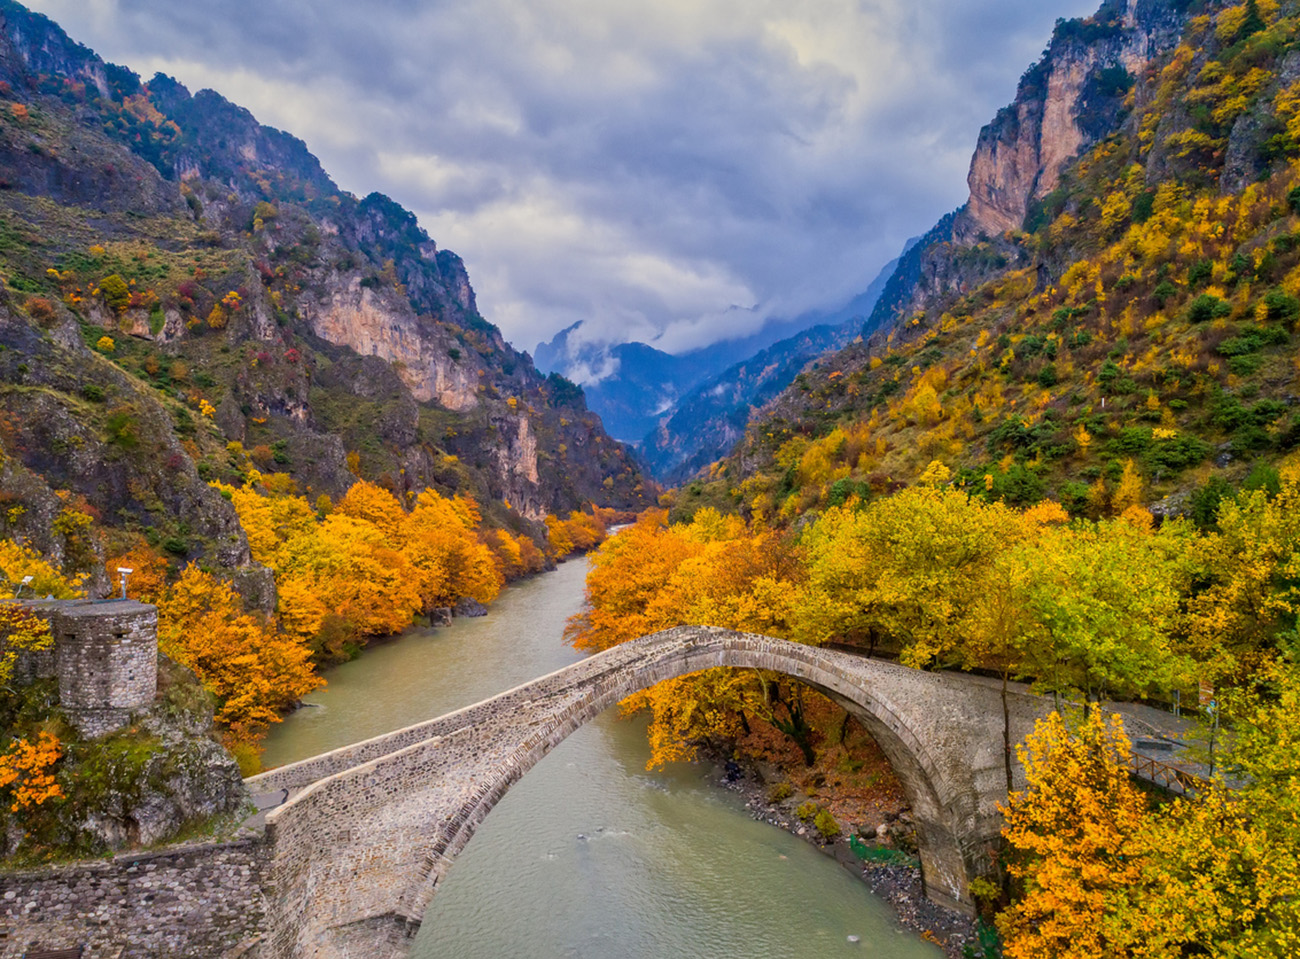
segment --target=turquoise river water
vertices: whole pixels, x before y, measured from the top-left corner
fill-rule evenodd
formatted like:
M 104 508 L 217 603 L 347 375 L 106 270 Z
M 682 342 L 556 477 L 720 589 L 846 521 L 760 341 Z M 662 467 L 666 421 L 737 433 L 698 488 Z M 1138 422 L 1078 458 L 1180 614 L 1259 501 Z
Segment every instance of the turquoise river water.
M 428 912 L 412 953 L 414 959 L 829 959 L 843 956 L 882 959 L 937 959 L 942 953 L 899 927 L 887 906 L 842 868 L 796 837 L 751 819 L 737 795 L 717 787 L 718 771 L 706 765 L 680 764 L 656 773 L 644 770 L 648 755 L 643 722 L 621 720 L 613 709 L 577 732 L 522 779 L 490 815 L 451 870 Z M 458 619 L 449 628 L 414 631 L 328 673 L 329 684 L 273 731 L 264 760 L 273 766 L 444 714 L 574 662 L 580 657 L 561 640 L 565 620 L 581 607 L 587 562 L 578 560 L 504 591 L 486 619 Z

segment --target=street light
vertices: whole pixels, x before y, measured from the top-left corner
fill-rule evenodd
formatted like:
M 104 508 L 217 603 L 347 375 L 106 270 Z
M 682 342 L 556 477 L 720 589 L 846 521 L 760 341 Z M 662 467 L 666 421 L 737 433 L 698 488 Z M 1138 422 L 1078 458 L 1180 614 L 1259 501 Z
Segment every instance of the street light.
M 1209 776 L 1213 779 L 1215 767 L 1215 756 L 1214 758 L 1216 736 L 1219 724 L 1219 715 L 1217 705 L 1217 700 L 1212 700 L 1206 708 L 1212 719 L 1212 724 L 1210 732 L 1209 755 Z
M 34 577 L 31 575 L 27 575 L 22 578 L 14 594 L 14 599 L 17 600 L 23 587 L 28 585 L 33 581 Z
M 127 581 L 130 574 L 134 572 L 133 568 L 122 567 L 118 567 L 116 571 L 120 574 L 121 592 L 121 599 L 127 599 Z

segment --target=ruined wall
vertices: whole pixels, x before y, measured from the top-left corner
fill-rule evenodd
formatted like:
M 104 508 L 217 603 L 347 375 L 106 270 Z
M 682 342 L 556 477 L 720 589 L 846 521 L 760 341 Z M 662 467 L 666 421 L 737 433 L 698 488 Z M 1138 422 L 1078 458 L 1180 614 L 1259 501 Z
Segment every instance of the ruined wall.
M 265 848 L 258 839 L 227 843 L 183 847 L 155 853 L 121 855 L 109 861 L 0 873 L 0 959 L 19 959 L 29 950 L 85 947 L 84 959 L 216 959 L 257 934 L 264 918 Z

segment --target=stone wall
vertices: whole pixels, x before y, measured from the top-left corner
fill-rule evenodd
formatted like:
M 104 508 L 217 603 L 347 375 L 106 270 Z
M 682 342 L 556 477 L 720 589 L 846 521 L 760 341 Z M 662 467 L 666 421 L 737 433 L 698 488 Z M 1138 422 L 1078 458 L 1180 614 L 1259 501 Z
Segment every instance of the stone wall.
M 75 600 L 71 601 L 39 601 L 26 605 L 49 622 L 54 641 L 53 649 L 31 656 L 18 672 L 23 679 L 58 677 L 60 704 L 83 736 L 98 737 L 127 725 L 132 712 L 149 708 L 157 691 L 157 607 L 127 600 L 94 601 Z
M 109 861 L 0 873 L 0 959 L 20 959 L 27 950 L 85 947 L 84 959 L 217 959 L 259 934 L 265 911 L 263 893 L 267 869 L 266 850 L 260 839 L 217 844 L 187 846 L 154 853 L 121 855 Z

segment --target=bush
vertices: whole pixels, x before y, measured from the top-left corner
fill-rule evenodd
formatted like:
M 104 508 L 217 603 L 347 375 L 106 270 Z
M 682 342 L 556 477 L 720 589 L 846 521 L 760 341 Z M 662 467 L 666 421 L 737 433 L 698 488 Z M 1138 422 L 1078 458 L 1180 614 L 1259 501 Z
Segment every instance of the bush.
M 788 799 L 794 791 L 788 782 L 783 781 L 774 784 L 767 790 L 767 798 L 770 803 L 778 803 Z
M 1152 292 L 1152 296 L 1156 303 L 1160 308 L 1164 307 L 1167 301 L 1177 296 L 1179 291 L 1177 287 L 1170 281 L 1166 279 L 1159 283 Z
M 100 292 L 106 304 L 118 313 L 124 312 L 130 304 L 131 294 L 127 282 L 118 274 L 111 274 L 103 279 L 99 285 Z
M 829 811 L 825 810 L 821 810 L 816 815 L 814 819 L 814 824 L 823 837 L 829 840 L 834 838 L 841 833 L 841 828 Z
M 42 297 L 33 297 L 26 302 L 25 309 L 28 315 L 34 320 L 43 325 L 47 324 L 54 320 L 56 316 L 55 307 L 49 299 Z
M 1146 457 L 1147 467 L 1153 471 L 1177 472 L 1188 467 L 1198 464 L 1208 458 L 1214 449 L 1209 444 L 1192 436 L 1181 435 L 1173 438 L 1156 442 Z
M 1269 321 L 1293 325 L 1300 316 L 1300 300 L 1280 289 L 1274 289 L 1264 296 L 1263 301 L 1266 307 Z
M 1006 473 L 995 476 L 992 490 L 993 498 L 1000 500 L 1011 506 L 1026 507 L 1039 502 L 1045 493 L 1045 483 L 1039 476 L 1021 464 L 1014 464 Z
M 1233 486 L 1220 476 L 1212 476 L 1204 485 L 1191 494 L 1188 506 L 1188 515 L 1199 529 L 1207 531 L 1217 528 L 1217 514 L 1222 500 L 1232 498 L 1235 494 Z
M 800 805 L 796 810 L 796 814 L 799 819 L 806 822 L 813 819 L 820 811 L 818 805 L 814 802 L 810 800 Z
M 1231 306 L 1225 301 L 1210 294 L 1203 293 L 1197 296 L 1189 306 L 1187 316 L 1189 322 L 1196 324 L 1207 322 L 1214 319 L 1228 316 L 1231 312 Z

